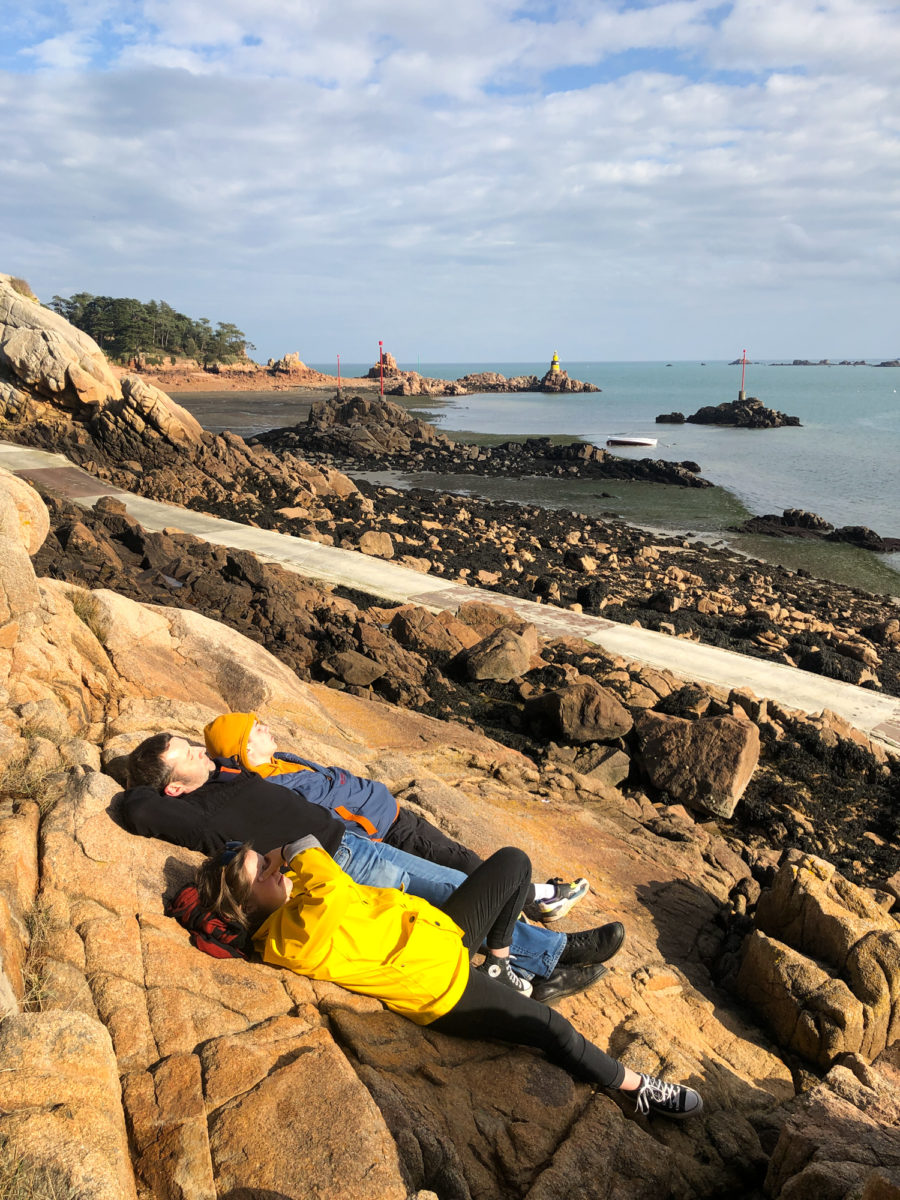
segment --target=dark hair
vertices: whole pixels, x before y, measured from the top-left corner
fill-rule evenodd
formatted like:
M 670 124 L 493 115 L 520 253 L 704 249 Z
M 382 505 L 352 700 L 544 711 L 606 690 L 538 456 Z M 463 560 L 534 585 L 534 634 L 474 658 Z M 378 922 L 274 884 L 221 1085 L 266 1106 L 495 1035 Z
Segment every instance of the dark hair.
M 127 763 L 128 787 L 149 786 L 162 793 L 170 782 L 174 773 L 172 768 L 162 761 L 162 756 L 167 750 L 173 735 L 169 733 L 159 733 L 144 740 L 128 755 Z
M 245 842 L 237 852 L 223 850 L 205 860 L 199 869 L 196 883 L 200 905 L 230 921 L 235 921 L 245 929 L 255 929 L 261 922 L 261 916 L 253 903 L 252 886 L 247 880 L 243 872 L 247 855 L 252 847 L 250 842 Z

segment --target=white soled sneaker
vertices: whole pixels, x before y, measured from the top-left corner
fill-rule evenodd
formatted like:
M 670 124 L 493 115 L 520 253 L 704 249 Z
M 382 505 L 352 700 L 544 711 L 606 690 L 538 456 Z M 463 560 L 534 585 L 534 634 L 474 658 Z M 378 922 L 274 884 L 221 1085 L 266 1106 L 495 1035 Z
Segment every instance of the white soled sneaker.
M 496 957 L 488 952 L 483 963 L 476 968 L 477 971 L 516 991 L 525 996 L 531 996 L 532 990 L 532 983 L 520 976 L 513 970 L 508 957 Z
M 523 911 L 527 918 L 547 924 L 555 922 L 566 916 L 571 909 L 589 890 L 589 882 L 582 877 L 570 883 L 566 883 L 560 877 L 546 881 L 554 887 L 553 898 L 536 900 L 526 905 Z
M 697 1091 L 687 1086 L 669 1083 L 659 1078 L 640 1074 L 641 1084 L 635 1091 L 624 1091 L 620 1093 L 633 1101 L 637 1112 L 647 1117 L 656 1114 L 676 1119 L 685 1119 L 700 1115 L 704 1109 L 702 1099 Z

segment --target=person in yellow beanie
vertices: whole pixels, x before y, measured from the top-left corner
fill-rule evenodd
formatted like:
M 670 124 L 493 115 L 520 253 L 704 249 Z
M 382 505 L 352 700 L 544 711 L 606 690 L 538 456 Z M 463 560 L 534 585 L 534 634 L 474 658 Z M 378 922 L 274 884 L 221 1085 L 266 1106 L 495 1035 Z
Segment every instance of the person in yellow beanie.
M 279 749 L 269 729 L 253 712 L 223 714 L 203 729 L 207 751 L 215 759 L 229 759 L 266 779 L 301 792 L 307 800 L 330 809 L 350 830 L 468 876 L 483 862 L 472 850 L 449 837 L 420 814 L 402 808 L 383 783 L 355 775 L 344 768 L 324 766 Z M 568 884 L 557 878 L 535 886 L 535 894 L 526 907 L 526 915 L 547 924 L 560 920 L 589 890 L 588 880 L 582 878 Z

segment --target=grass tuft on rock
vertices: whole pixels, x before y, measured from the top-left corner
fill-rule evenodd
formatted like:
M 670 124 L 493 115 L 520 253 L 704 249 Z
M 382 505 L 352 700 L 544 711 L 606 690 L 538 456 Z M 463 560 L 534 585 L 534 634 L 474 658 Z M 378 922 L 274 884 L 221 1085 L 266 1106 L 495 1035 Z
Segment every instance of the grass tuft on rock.
M 0 1200 L 77 1200 L 78 1193 L 75 1187 L 65 1179 L 61 1171 L 45 1164 L 37 1163 L 26 1157 L 22 1157 L 13 1142 L 5 1138 L 0 1143 Z
M 91 592 L 72 589 L 67 594 L 76 615 L 91 631 L 101 645 L 105 645 L 109 630 L 108 621 L 104 614 L 101 606 Z
M 27 281 L 21 277 L 12 276 L 9 281 L 12 289 L 17 293 L 29 299 L 37 302 L 37 298 Z

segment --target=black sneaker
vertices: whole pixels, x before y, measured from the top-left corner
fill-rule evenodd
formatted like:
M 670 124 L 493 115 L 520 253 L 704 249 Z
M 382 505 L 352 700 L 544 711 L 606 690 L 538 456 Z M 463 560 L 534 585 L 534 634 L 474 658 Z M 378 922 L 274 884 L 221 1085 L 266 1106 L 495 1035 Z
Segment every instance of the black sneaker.
M 656 1114 L 675 1119 L 685 1119 L 700 1115 L 704 1109 L 702 1099 L 697 1091 L 687 1086 L 668 1083 L 659 1078 L 640 1074 L 641 1084 L 635 1091 L 624 1091 L 620 1093 L 633 1101 L 637 1112 L 642 1115 L 649 1116 Z
M 582 877 L 570 883 L 566 883 L 560 878 L 554 878 L 546 882 L 554 886 L 554 894 L 552 898 L 533 901 L 525 906 L 523 910 L 525 916 L 532 920 L 548 924 L 559 920 L 566 916 L 571 909 L 589 890 L 589 882 Z
M 508 957 L 497 957 L 488 953 L 483 963 L 476 968 L 477 971 L 518 992 L 523 996 L 530 997 L 532 993 L 532 983 L 516 974 L 512 968 Z
M 591 963 L 602 963 L 613 957 L 622 946 L 625 935 L 625 927 L 619 922 L 613 922 L 597 928 L 566 935 L 566 943 L 558 961 L 562 966 Z

